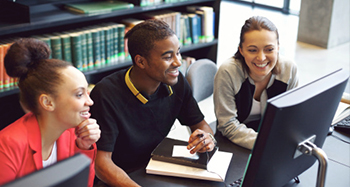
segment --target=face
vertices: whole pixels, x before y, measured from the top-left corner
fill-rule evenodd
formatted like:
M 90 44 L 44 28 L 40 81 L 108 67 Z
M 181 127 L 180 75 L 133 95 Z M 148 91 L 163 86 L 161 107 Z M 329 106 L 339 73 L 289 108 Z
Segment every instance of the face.
M 54 112 L 57 119 L 70 127 L 74 127 L 78 125 L 83 121 L 89 118 L 91 114 L 89 113 L 89 109 L 93 102 L 90 97 L 88 91 L 88 84 L 84 75 L 82 72 L 73 67 L 69 66 L 61 71 L 63 82 L 58 88 L 58 96 L 54 100 Z
M 154 48 L 150 51 L 148 58 L 146 58 L 145 69 L 146 74 L 147 73 L 148 77 L 157 84 L 162 82 L 168 85 L 172 85 L 176 84 L 178 80 L 179 70 L 178 68 L 181 66 L 181 58 L 179 42 L 177 37 L 174 35 L 163 40 L 155 42 Z
M 268 31 L 263 29 L 264 30 L 255 30 L 248 32 L 244 34 L 244 42 L 242 43 L 242 47 L 239 48 L 240 52 L 245 59 L 245 62 L 249 68 L 250 72 L 250 76 L 251 76 L 253 80 L 262 80 L 270 74 L 272 70 L 275 66 L 277 62 L 278 56 L 279 47 L 277 39 L 276 33 L 272 31 Z

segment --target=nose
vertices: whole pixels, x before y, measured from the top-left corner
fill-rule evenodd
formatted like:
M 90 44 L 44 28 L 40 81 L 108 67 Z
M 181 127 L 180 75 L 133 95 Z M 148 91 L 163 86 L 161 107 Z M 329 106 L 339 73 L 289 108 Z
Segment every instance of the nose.
M 85 104 L 89 106 L 92 106 L 94 103 L 92 99 L 91 99 L 89 95 L 87 95 L 87 100 Z
M 262 51 L 260 52 L 259 52 L 257 56 L 257 60 L 261 61 L 261 62 L 265 60 L 266 58 L 266 56 L 264 52 Z
M 179 55 L 175 55 L 174 61 L 173 61 L 172 65 L 176 67 L 180 67 L 182 64 L 181 59 L 182 61 L 182 58 L 180 54 Z

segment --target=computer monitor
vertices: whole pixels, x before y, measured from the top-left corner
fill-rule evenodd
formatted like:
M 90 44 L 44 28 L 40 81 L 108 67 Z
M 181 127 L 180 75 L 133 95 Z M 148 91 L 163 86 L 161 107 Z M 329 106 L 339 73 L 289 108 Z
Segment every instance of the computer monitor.
M 241 184 L 242 187 L 259 187 L 263 186 L 274 187 L 280 187 L 286 184 L 313 165 L 317 159 L 313 156 L 302 154 L 296 157 L 297 149 L 298 145 L 311 137 L 315 137 L 313 144 L 320 148 L 322 148 L 333 118 L 349 77 L 348 73 L 341 69 L 324 76 L 308 84 L 288 91 L 268 100 L 264 114 L 259 127 L 259 132 L 255 144 L 248 160 L 247 166 Z
M 17 187 L 21 186 L 34 187 L 49 187 L 47 186 L 54 187 L 84 187 L 88 186 L 88 182 L 90 167 L 91 159 L 85 155 L 79 153 L 75 155 L 64 160 L 58 162 L 50 166 L 34 172 L 23 177 L 15 180 L 4 185 L 1 187 Z

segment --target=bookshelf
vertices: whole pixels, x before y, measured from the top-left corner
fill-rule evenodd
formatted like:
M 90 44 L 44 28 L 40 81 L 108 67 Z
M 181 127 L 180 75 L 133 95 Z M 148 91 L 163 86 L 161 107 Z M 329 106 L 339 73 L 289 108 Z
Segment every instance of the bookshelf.
M 68 11 L 63 8 L 63 4 L 70 0 L 64 0 L 62 1 L 50 1 L 55 6 L 51 6 L 48 11 L 43 11 L 30 15 L 30 22 L 9 22 L 3 19 L 2 18 L 0 13 L 0 41 L 8 38 L 17 37 L 29 37 L 35 35 L 41 35 L 56 32 L 61 32 L 89 26 L 105 22 L 117 22 L 123 19 L 134 17 L 136 17 L 142 14 L 156 12 L 162 10 L 169 10 L 181 12 L 186 12 L 186 6 L 208 6 L 213 7 L 215 15 L 214 36 L 214 40 L 210 42 L 187 45 L 181 48 L 181 54 L 198 58 L 209 58 L 216 63 L 217 55 L 218 36 L 220 4 L 221 0 L 190 0 L 167 3 L 163 3 L 141 7 L 136 5 L 131 9 L 120 10 L 105 14 L 95 15 L 76 14 Z M 23 115 L 18 100 L 19 88 L 14 88 L 10 90 L 0 90 L 0 102 L 2 103 L 0 107 L 0 129 L 11 123 Z M 89 83 L 96 83 L 104 77 L 117 70 L 129 67 L 132 63 L 131 60 L 126 60 L 116 64 L 110 65 L 96 69 L 90 70 L 84 72 Z

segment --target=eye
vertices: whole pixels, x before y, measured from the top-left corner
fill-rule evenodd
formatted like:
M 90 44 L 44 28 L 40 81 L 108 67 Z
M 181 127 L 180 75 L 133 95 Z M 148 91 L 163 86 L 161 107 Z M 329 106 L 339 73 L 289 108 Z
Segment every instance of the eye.
M 254 49 L 248 49 L 249 52 L 256 52 L 258 50 Z
M 76 97 L 81 98 L 83 95 L 83 93 L 78 93 L 77 92 Z
M 274 48 L 267 48 L 266 51 L 270 52 L 274 51 Z

